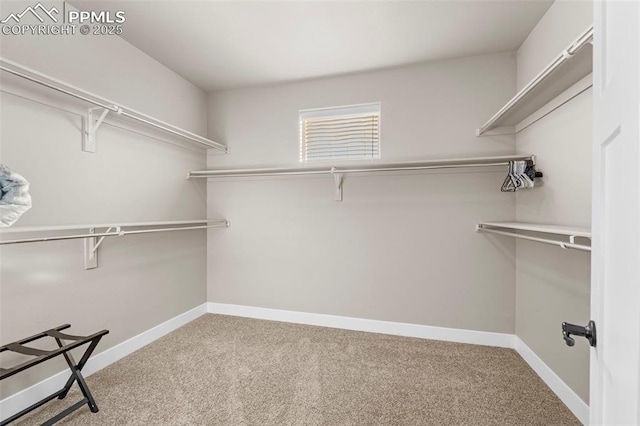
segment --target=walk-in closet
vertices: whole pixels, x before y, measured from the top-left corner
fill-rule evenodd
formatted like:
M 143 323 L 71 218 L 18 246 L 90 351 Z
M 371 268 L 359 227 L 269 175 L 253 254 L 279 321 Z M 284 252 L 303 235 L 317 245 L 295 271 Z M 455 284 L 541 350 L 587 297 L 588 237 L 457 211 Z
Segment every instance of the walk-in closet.
M 253 1 L 13 0 L 0 3 L 0 425 L 517 425 L 640 424 L 640 191 L 640 3 L 633 1 L 508 0 L 440 1 Z

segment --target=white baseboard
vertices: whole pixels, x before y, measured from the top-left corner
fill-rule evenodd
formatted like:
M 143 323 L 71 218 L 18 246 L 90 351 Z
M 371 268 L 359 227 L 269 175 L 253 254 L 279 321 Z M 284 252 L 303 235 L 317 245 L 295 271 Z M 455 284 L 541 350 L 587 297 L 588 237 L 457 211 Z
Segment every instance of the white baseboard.
M 430 326 L 414 324 L 365 319 L 295 311 L 291 311 L 209 302 L 207 311 L 211 313 L 252 318 L 327 327 L 334 328 L 420 338 L 499 347 L 513 348 L 515 336 L 511 334 L 478 331 Z
M 192 309 L 104 351 L 92 357 L 83 370 L 83 375 L 86 377 L 117 361 L 165 335 L 199 317 L 207 312 L 207 304 L 205 303 Z M 70 374 L 65 370 L 0 401 L 0 418 L 5 419 L 62 388 Z
M 531 367 L 538 375 L 584 425 L 589 424 L 589 407 L 560 377 L 535 354 L 536 353 L 517 336 L 515 339 L 515 349 L 519 354 Z

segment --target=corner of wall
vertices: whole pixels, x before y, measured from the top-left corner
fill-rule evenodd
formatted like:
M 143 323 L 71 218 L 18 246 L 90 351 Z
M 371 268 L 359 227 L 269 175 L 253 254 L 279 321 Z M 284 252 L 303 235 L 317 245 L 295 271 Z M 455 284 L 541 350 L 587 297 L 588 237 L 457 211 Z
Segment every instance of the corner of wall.
M 590 260 L 587 254 L 520 240 L 516 243 L 516 335 L 537 359 L 584 401 L 588 401 L 589 387 L 589 351 L 581 346 L 566 348 L 559 333 L 561 321 L 585 323 L 589 315 Z M 587 90 L 520 132 L 516 137 L 517 152 L 533 153 L 537 156 L 539 168 L 545 173 L 542 185 L 526 193 L 519 193 L 516 198 L 516 216 L 518 221 L 540 223 L 586 226 L 590 225 L 591 187 L 583 182 L 591 182 L 590 158 L 591 146 L 584 142 L 591 139 L 591 91 Z M 555 1 L 518 50 L 517 65 L 518 88 L 522 87 L 536 75 L 592 23 L 591 1 L 575 2 Z M 580 159 L 580 167 L 574 162 L 577 155 Z

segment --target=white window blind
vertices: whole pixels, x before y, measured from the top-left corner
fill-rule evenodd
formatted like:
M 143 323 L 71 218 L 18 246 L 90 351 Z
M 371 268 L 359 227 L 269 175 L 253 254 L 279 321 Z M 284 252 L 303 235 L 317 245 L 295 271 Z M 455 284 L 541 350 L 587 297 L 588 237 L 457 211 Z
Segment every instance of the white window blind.
M 300 111 L 300 162 L 306 162 L 316 160 L 339 159 L 367 159 L 380 158 L 380 103 L 368 104 Z

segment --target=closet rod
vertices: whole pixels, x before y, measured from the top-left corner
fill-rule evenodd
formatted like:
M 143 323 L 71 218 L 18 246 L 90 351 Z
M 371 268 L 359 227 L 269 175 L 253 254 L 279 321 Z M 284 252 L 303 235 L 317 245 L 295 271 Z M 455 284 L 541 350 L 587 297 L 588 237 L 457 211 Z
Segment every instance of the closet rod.
M 510 165 L 509 162 L 531 160 L 535 162 L 535 155 L 515 155 L 511 156 L 482 157 L 441 160 L 432 160 L 420 162 L 368 164 L 346 167 L 314 167 L 247 169 L 213 170 L 191 171 L 187 178 L 210 178 L 233 177 L 268 176 L 297 175 L 330 174 L 361 173 L 366 172 L 411 171 L 437 169 L 475 167 L 498 166 Z
M 130 118 L 175 135 L 192 141 L 207 147 L 223 151 L 229 153 L 228 147 L 188 131 L 127 107 L 119 105 L 111 101 L 100 96 L 34 70 L 4 58 L 0 57 L 0 70 L 4 71 L 24 79 L 65 94 L 126 117 Z
M 584 245 L 567 242 L 553 240 L 535 237 L 514 233 L 485 228 L 480 226 L 475 229 L 480 232 L 486 232 L 506 236 L 523 239 L 536 242 L 558 246 L 564 249 L 573 249 L 591 252 L 591 247 Z
M 477 136 L 481 136 L 488 130 L 499 120 L 508 113 L 548 77 L 557 69 L 568 60 L 583 47 L 593 40 L 593 25 L 587 29 L 565 50 L 557 57 L 549 65 L 524 87 L 505 105 L 481 127 L 477 131 Z
M 124 231 L 124 230 L 112 232 L 96 233 L 83 234 L 64 236 L 43 237 L 23 239 L 0 241 L 0 245 L 5 245 L 26 243 L 54 241 L 63 240 L 80 239 L 100 237 L 105 237 L 122 236 L 139 234 L 188 230 L 194 230 L 212 228 L 225 227 L 229 227 L 229 222 L 225 220 L 214 224 L 209 225 L 189 226 L 152 229 L 140 230 Z

